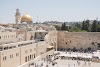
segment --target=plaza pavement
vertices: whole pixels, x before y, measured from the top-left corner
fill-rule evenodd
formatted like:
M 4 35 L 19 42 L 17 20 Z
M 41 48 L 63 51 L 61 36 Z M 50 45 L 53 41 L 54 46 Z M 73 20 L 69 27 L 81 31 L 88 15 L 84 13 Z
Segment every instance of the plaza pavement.
M 92 61 L 88 62 L 90 61 L 78 61 L 80 64 L 77 63 L 77 60 L 66 60 L 62 59 L 64 60 L 58 59 L 53 62 L 57 62 L 58 63 L 53 66 L 51 62 L 50 65 L 48 61 L 48 64 L 46 60 L 45 62 L 42 60 L 38 61 L 35 63 L 39 65 L 36 67 L 46 67 L 47 64 L 48 66 L 49 67 L 100 67 L 100 63 L 90 62 Z M 43 63 L 43 66 L 41 66 L 41 63 Z M 29 67 L 33 67 L 35 66 L 31 66 Z
M 47 62 L 46 60 L 44 61 L 45 60 L 40 60 L 36 62 L 35 62 L 37 66 L 35 67 L 47 67 L 46 65 L 48 65 L 48 67 L 95 67 L 100 67 L 100 63 L 88 61 L 75 60 L 69 59 L 62 59 L 60 58 L 55 60 L 52 62 L 56 62 L 58 63 L 54 65 L 53 66 L 51 61 L 51 63 Z M 40 65 L 43 63 L 43 66 Z M 29 67 L 33 67 L 35 66 L 31 66 Z

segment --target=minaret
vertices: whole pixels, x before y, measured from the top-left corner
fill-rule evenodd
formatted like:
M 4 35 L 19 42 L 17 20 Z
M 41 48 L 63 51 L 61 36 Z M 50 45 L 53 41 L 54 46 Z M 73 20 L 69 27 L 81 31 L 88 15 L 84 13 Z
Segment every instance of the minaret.
M 19 9 L 16 9 L 15 17 L 15 21 L 17 25 L 18 23 L 19 21 L 20 23 L 20 18 L 21 16 L 19 12 Z

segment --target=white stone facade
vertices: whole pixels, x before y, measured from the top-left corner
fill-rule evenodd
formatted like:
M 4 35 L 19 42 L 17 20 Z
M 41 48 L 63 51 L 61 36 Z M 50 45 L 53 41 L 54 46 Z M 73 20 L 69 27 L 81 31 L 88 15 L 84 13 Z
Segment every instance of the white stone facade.
M 16 32 L 0 32 L 0 43 L 1 45 L 5 43 L 7 43 L 16 42 L 17 38 L 16 40 Z
M 44 42 L 45 43 L 41 42 L 35 43 L 35 41 L 33 40 L 28 40 L 30 41 L 25 41 L 13 43 L 12 45 L 10 44 L 7 44 L 6 46 L 6 44 L 1 47 L 4 49 L 0 50 L 0 67 L 16 67 L 32 60 L 33 60 L 38 56 L 43 54 L 47 52 L 47 48 L 50 46 L 48 45 Z M 12 48 L 9 47 L 13 46 L 12 47 Z M 3 48 L 7 47 L 6 48 L 6 49 Z M 7 45 L 11 45 L 9 46 Z M 14 45 L 15 44 L 17 45 Z

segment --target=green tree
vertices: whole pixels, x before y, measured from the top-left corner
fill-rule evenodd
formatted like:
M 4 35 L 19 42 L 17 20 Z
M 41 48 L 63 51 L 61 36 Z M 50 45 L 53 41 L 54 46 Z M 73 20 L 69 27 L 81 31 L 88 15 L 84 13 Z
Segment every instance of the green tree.
M 92 28 L 91 32 L 97 32 L 97 21 L 95 19 L 92 24 Z
M 89 26 L 90 28 L 89 20 L 86 20 L 86 30 L 89 32 L 90 31 Z
M 97 26 L 97 32 L 100 32 L 100 23 L 98 23 Z
M 82 30 L 85 30 L 85 21 L 83 21 L 82 26 Z
M 63 23 L 61 27 L 61 30 L 69 30 L 67 29 L 68 27 L 66 25 L 66 23 Z
M 64 26 L 64 30 L 66 30 L 66 23 L 64 23 L 63 26 Z
M 61 26 L 57 25 L 54 25 L 56 29 L 57 30 L 61 30 Z
M 76 26 L 71 26 L 69 30 L 71 32 L 80 32 L 82 30 Z
M 82 30 L 85 30 L 89 32 L 91 31 L 91 27 L 89 21 L 90 20 L 85 20 L 87 21 L 83 21 L 82 26 Z
M 62 30 L 64 30 L 64 24 L 62 24 L 61 29 Z
M 82 28 L 80 23 L 78 21 L 75 26 L 76 26 L 81 29 Z

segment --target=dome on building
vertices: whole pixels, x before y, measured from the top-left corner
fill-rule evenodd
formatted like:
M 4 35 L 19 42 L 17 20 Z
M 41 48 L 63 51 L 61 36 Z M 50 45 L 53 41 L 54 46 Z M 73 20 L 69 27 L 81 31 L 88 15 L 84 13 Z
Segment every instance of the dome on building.
M 21 23 L 24 22 L 32 22 L 32 17 L 28 14 L 24 14 L 26 15 L 23 15 L 21 19 Z

